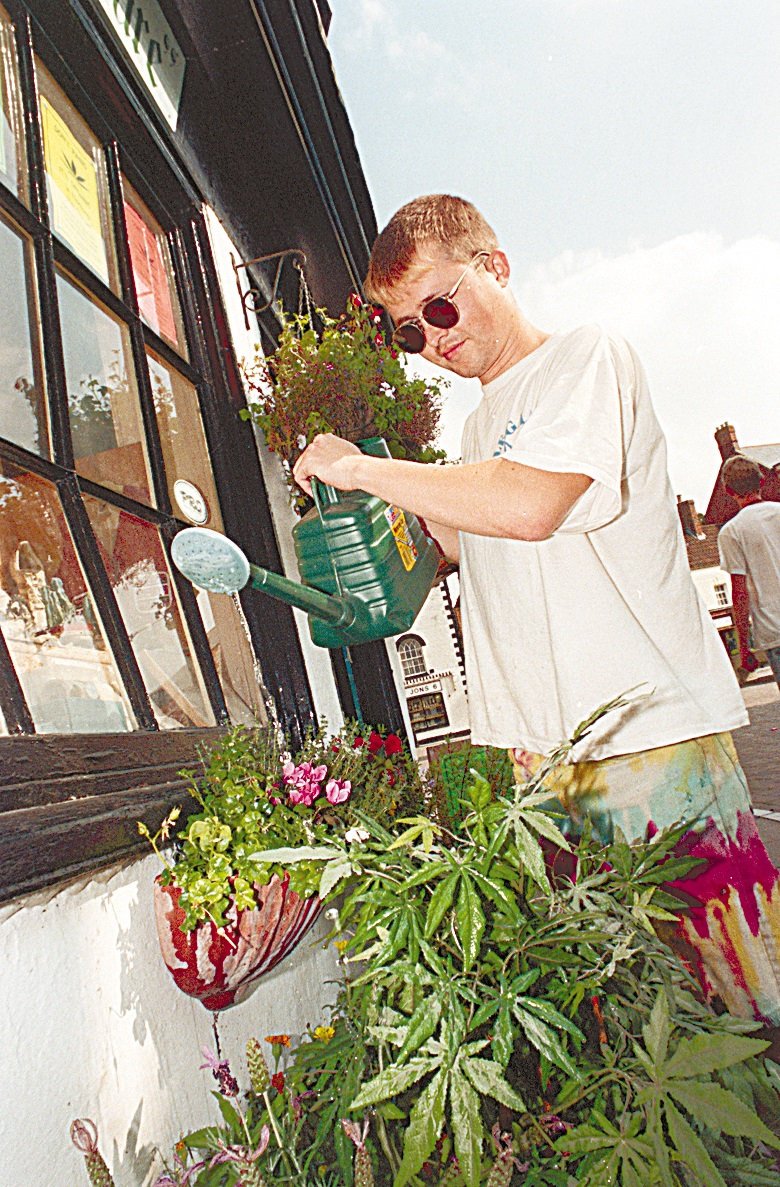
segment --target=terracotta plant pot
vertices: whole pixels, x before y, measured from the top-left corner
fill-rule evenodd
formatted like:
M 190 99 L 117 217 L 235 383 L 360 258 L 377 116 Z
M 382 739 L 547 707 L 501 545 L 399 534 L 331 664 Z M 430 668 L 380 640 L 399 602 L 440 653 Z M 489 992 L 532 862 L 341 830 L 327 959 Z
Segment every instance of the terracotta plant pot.
M 252 993 L 261 977 L 272 969 L 292 951 L 313 925 L 322 910 L 322 901 L 316 896 L 302 899 L 289 888 L 289 877 L 274 876 L 268 884 L 256 889 L 256 907 L 239 911 L 236 924 L 221 928 L 206 920 L 190 931 L 181 930 L 185 915 L 179 904 L 180 888 L 175 885 L 162 885 L 159 875 L 155 881 L 154 892 L 156 923 L 162 956 L 178 987 L 185 993 L 198 999 L 210 1011 L 220 1011 L 243 1001 Z

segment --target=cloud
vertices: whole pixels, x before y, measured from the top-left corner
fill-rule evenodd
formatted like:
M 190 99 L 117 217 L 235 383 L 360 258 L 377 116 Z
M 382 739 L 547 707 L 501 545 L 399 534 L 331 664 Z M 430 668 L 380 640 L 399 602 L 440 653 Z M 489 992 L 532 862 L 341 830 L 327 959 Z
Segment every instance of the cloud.
M 531 271 L 524 281 L 513 280 L 519 302 L 533 323 L 549 331 L 597 321 L 610 332 L 622 334 L 634 344 L 648 373 L 654 405 L 668 440 L 670 473 L 675 491 L 705 508 L 717 474 L 720 459 L 712 434 L 725 420 L 733 424 L 742 445 L 780 441 L 780 243 L 760 236 L 729 243 L 716 234 L 691 233 L 652 247 L 638 246 L 611 258 L 601 252 L 565 253 Z M 457 458 L 463 421 L 480 397 L 479 383 L 452 378 L 443 420 L 442 445 Z M 423 374 L 441 373 L 418 359 L 414 368 Z

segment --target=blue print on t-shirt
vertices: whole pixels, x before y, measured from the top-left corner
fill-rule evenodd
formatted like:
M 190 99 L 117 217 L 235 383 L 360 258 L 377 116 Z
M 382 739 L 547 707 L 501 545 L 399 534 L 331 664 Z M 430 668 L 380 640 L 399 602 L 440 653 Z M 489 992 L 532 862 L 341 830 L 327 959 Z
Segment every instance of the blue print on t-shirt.
M 526 423 L 525 418 L 521 415 L 519 421 L 509 420 L 504 431 L 498 441 L 497 447 L 494 451 L 493 456 L 495 457 L 500 456 L 509 451 L 512 445 L 511 438 L 516 431 Z

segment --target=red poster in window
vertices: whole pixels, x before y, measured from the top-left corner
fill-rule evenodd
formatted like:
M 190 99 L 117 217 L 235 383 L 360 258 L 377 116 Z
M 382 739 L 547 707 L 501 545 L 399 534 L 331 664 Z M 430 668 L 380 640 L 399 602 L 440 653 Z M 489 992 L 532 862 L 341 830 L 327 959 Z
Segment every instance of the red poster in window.
M 128 236 L 128 241 L 140 315 L 155 332 L 173 343 L 178 342 L 166 267 L 161 248 L 155 234 L 133 207 L 125 202 L 124 207 Z

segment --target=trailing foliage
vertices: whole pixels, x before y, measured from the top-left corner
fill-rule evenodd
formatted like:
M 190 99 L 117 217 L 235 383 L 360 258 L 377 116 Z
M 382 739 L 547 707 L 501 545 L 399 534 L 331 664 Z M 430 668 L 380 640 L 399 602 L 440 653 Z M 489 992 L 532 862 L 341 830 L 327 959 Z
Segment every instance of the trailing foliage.
M 243 418 L 251 418 L 262 430 L 269 449 L 278 454 L 289 471 L 303 448 L 319 433 L 332 432 L 353 442 L 376 435 L 384 438 L 393 457 L 428 462 L 444 456 L 436 447 L 444 381 L 414 378 L 407 373 L 396 351 L 384 341 L 380 313 L 353 294 L 344 313 L 336 320 L 320 309 L 315 314 L 323 329 L 318 334 L 313 317 L 306 314 L 285 314 L 277 350 L 267 358 L 260 354 L 243 368 L 251 399 Z M 301 491 L 291 485 L 291 492 L 296 503 L 302 502 Z

